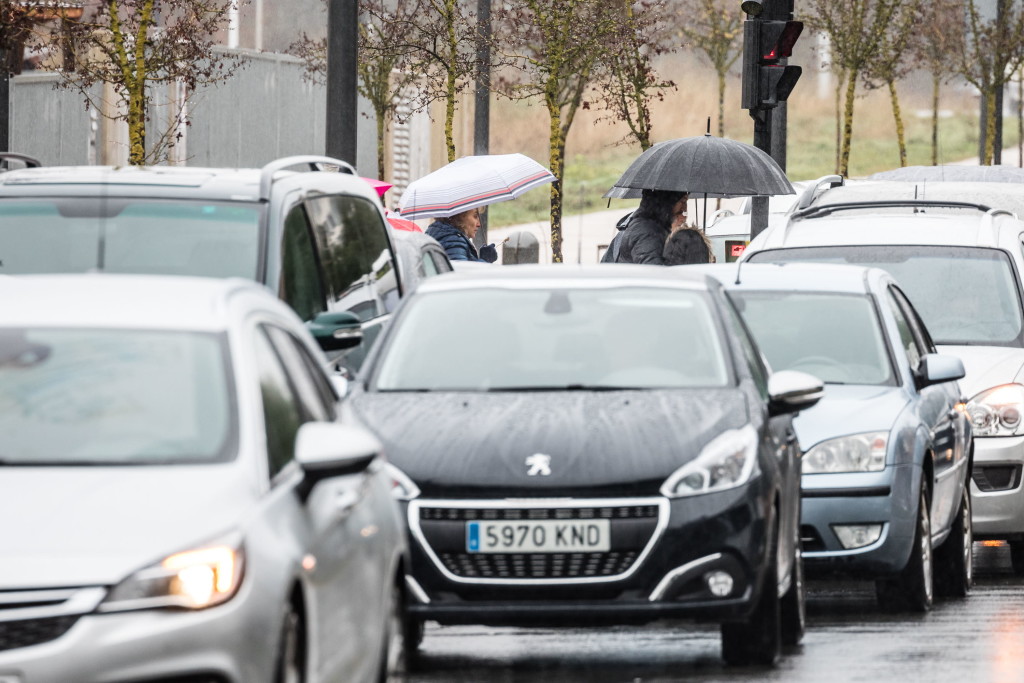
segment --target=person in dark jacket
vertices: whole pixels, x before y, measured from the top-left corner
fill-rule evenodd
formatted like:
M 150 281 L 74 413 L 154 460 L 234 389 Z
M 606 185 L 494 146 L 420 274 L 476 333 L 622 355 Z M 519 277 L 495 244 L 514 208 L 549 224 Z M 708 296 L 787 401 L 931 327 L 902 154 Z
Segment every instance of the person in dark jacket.
M 472 239 L 480 227 L 479 210 L 474 208 L 468 211 L 444 218 L 437 218 L 427 229 L 426 234 L 437 240 L 445 250 L 450 260 L 472 261 L 493 263 L 497 258 L 497 252 L 493 243 L 480 248 L 479 253 L 473 244 Z
M 673 225 L 678 218 L 685 215 L 688 195 L 682 192 L 651 190 L 643 190 L 641 202 L 637 209 L 631 214 L 627 226 L 617 236 L 608 252 L 613 252 L 612 246 L 616 247 L 617 253 L 613 253 L 614 262 L 664 265 L 663 254 L 665 244 Z
M 695 228 L 688 228 L 684 227 L 672 232 L 665 244 L 663 252 L 663 260 L 665 265 L 705 264 L 711 262 L 711 252 L 706 238 Z

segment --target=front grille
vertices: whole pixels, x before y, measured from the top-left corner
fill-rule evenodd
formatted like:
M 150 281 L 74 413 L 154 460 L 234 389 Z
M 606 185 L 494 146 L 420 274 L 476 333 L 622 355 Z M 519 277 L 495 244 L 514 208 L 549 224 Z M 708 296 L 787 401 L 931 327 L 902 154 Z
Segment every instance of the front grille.
M 509 507 L 447 507 L 436 504 L 423 506 L 418 513 L 418 524 L 422 539 L 432 551 L 438 563 L 451 575 L 469 580 L 609 579 L 628 572 L 642 555 L 658 528 L 662 508 L 655 504 L 547 507 L 518 506 L 510 500 Z M 469 553 L 466 547 L 466 522 L 475 520 L 610 520 L 610 549 L 604 552 L 524 553 Z
M 973 480 L 981 492 L 990 492 L 1010 490 L 1016 488 L 1020 482 L 1022 465 L 1003 465 L 983 466 L 975 465 L 973 469 Z
M 0 621 L 0 651 L 31 646 L 54 640 L 66 633 L 78 619 L 80 615 L 66 615 L 62 616 L 14 621 Z

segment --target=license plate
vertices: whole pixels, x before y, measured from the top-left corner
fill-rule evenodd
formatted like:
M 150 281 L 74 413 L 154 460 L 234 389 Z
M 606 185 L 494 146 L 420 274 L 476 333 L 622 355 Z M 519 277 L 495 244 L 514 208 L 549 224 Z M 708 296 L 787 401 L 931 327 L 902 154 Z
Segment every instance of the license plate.
M 466 532 L 467 551 L 471 553 L 521 553 L 604 552 L 610 550 L 610 520 L 541 520 L 519 521 L 467 521 Z

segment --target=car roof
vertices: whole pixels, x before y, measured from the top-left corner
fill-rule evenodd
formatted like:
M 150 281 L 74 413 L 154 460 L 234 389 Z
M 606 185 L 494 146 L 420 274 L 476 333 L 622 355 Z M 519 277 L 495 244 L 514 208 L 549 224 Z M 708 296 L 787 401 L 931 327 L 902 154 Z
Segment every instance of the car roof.
M 544 288 L 554 286 L 573 288 L 640 286 L 666 287 L 698 290 L 709 288 L 706 276 L 663 266 L 624 264 L 590 264 L 584 265 L 562 264 L 521 264 L 457 270 L 442 277 L 430 278 L 420 285 L 418 292 L 428 292 L 487 287 L 508 288 Z
M 935 200 L 967 202 L 1014 212 L 1019 217 L 1024 216 L 1024 184 L 1001 182 L 929 181 L 917 181 L 855 180 L 843 184 L 818 194 L 811 206 L 833 205 L 843 203 L 885 200 L 915 200 L 928 201 Z
M 0 198 L 39 196 L 97 196 L 99 185 L 109 196 L 234 201 L 256 201 L 260 199 L 262 169 L 159 166 L 64 166 L 21 169 L 0 174 Z M 370 185 L 360 177 L 342 172 L 311 172 L 277 170 L 272 173 L 272 189 L 300 187 L 325 192 L 355 194 L 379 204 L 379 197 Z
M 93 273 L 82 274 L 0 276 L 0 325 L 95 328 L 182 329 L 219 332 L 227 327 L 228 299 L 243 292 L 263 297 L 274 310 L 287 309 L 263 287 L 247 280 L 173 276 Z
M 881 269 L 847 264 L 826 264 L 809 262 L 805 263 L 739 263 L 677 266 L 671 270 L 692 269 L 710 276 L 722 283 L 729 290 L 760 290 L 824 292 L 859 294 L 875 291 L 885 283 L 893 281 L 890 275 Z

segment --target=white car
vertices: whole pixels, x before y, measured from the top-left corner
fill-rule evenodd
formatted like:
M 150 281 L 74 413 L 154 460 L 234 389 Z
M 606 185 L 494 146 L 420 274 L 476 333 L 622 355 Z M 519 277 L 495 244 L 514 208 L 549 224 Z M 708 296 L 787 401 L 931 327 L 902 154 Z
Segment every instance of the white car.
M 912 198 L 913 183 L 861 182 L 845 188 L 838 176 L 819 187 L 809 188 L 786 223 L 770 227 L 751 242 L 742 259 L 753 263 L 811 261 L 877 266 L 888 270 L 901 284 L 930 331 L 940 353 L 961 357 L 967 373 L 960 383 L 974 432 L 972 491 L 974 535 L 979 539 L 1008 539 L 1015 571 L 1024 574 L 1024 496 L 1021 489 L 1024 460 L 1024 260 L 1024 224 L 1014 213 L 999 206 L 1001 186 L 1014 193 L 1014 185 L 976 183 L 975 197 L 953 198 L 954 186 L 942 190 L 929 183 L 928 199 Z M 996 205 L 980 203 L 982 197 Z
M 293 681 L 376 681 L 400 664 L 406 542 L 377 440 L 362 429 L 337 422 L 337 396 L 324 370 L 325 357 L 293 311 L 263 287 L 245 280 L 97 274 L 0 277 L 0 518 L 5 520 L 0 536 L 0 682 L 9 683 L 212 680 L 234 683 Z

